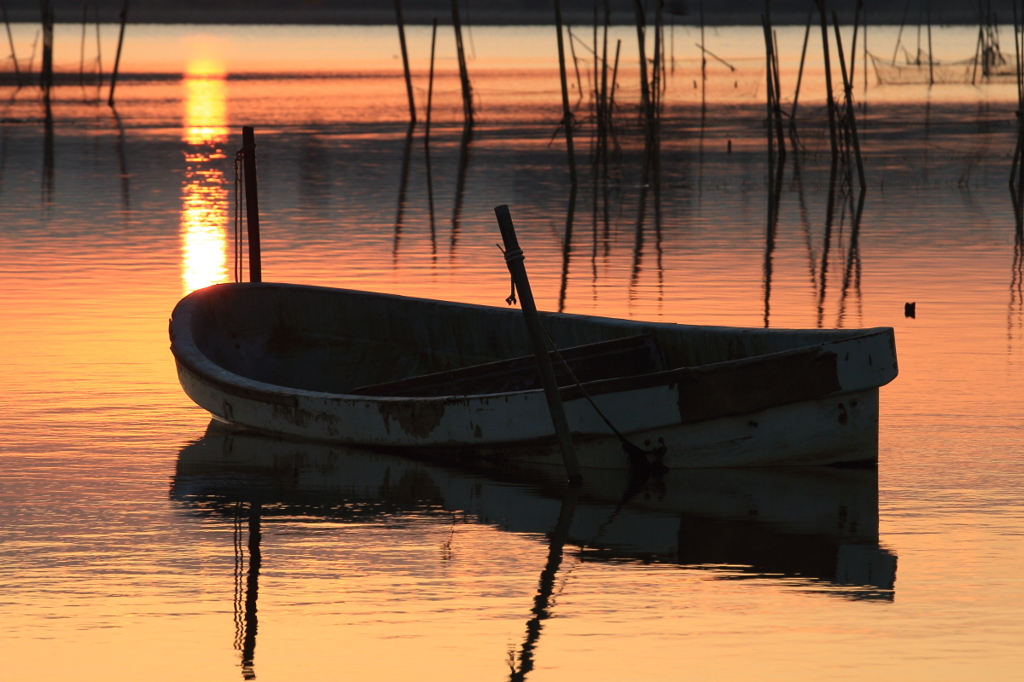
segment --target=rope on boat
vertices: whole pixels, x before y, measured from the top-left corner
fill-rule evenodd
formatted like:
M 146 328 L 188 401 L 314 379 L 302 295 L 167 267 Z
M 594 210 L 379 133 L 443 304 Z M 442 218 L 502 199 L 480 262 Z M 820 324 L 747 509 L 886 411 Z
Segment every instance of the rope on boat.
M 639 474 L 644 475 L 648 474 L 661 475 L 668 470 L 662 461 L 667 450 L 665 443 L 660 443 L 654 448 L 650 450 L 645 450 L 628 440 L 613 424 L 610 420 L 601 410 L 573 372 L 542 323 L 540 326 L 548 343 L 574 383 L 580 390 L 593 408 L 618 439 L 629 460 L 630 468 L 634 475 Z
M 244 178 L 244 152 L 255 149 L 257 145 L 244 146 L 237 151 L 234 161 L 235 204 L 234 219 L 234 282 L 241 282 L 243 277 L 244 262 L 243 234 Z
M 645 476 L 649 474 L 660 475 L 668 470 L 662 462 L 667 449 L 663 442 L 651 450 L 644 450 L 627 439 L 613 424 L 607 416 L 603 413 L 575 375 L 568 363 L 564 358 L 543 324 L 539 324 L 540 328 L 550 346 L 574 383 L 580 390 L 593 408 L 618 439 L 629 460 L 630 468 L 634 476 L 638 475 Z M 507 264 L 524 259 L 524 252 L 520 249 L 503 250 L 500 244 L 496 246 L 502 252 Z M 516 303 L 516 289 L 514 275 L 511 280 L 511 292 L 505 303 L 511 306 Z
M 524 254 L 521 249 L 515 249 L 507 252 L 502 249 L 500 245 L 496 245 L 502 253 L 507 264 L 519 260 L 525 260 Z M 517 301 L 516 292 L 515 277 L 511 275 L 511 271 L 510 269 L 511 285 L 510 295 L 505 300 L 509 306 L 514 305 Z

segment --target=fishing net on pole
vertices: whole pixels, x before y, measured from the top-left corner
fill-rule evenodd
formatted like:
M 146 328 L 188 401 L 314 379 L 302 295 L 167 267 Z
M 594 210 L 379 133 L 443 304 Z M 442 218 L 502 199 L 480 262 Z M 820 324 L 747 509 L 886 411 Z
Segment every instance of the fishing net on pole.
M 942 84 L 960 84 L 973 82 L 975 67 L 975 59 L 969 59 L 946 62 L 933 61 L 929 67 L 927 54 L 923 53 L 914 58 L 908 57 L 905 61 L 896 62 L 870 55 L 879 84 L 892 85 L 921 84 L 937 83 Z M 979 80 L 983 75 L 979 67 L 976 76 Z

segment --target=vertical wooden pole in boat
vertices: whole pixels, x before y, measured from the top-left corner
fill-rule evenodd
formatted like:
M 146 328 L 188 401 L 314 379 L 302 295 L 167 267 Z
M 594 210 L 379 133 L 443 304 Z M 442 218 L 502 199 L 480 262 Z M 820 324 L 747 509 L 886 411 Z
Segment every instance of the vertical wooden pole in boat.
M 526 272 L 523 253 L 519 245 L 509 210 L 506 204 L 494 208 L 505 247 L 505 260 L 519 295 L 527 327 L 535 353 L 553 424 L 561 449 L 563 459 L 570 482 L 580 482 L 582 477 L 554 373 L 547 350 L 543 331 Z
M 555 0 L 554 4 L 560 72 L 560 78 L 563 109 L 563 117 L 562 122 L 566 137 L 571 184 L 575 187 L 578 181 L 575 159 L 572 129 L 573 118 L 569 102 L 564 54 L 563 30 L 560 0 Z
M 126 23 L 128 7 L 128 0 L 125 0 L 120 16 L 121 21 L 119 37 L 113 70 L 112 73 L 111 84 L 108 99 L 108 106 L 114 107 L 114 96 L 117 80 L 119 68 L 119 62 L 121 54 Z
M 245 199 L 248 231 L 250 278 L 250 282 L 261 282 L 261 257 L 257 181 L 254 128 L 250 126 L 243 126 L 243 156 L 245 187 Z
M 414 124 L 416 121 L 416 113 L 407 50 L 404 28 L 404 22 L 402 13 L 400 0 L 395 0 L 395 5 L 396 19 L 398 27 L 405 79 L 410 112 L 410 122 Z

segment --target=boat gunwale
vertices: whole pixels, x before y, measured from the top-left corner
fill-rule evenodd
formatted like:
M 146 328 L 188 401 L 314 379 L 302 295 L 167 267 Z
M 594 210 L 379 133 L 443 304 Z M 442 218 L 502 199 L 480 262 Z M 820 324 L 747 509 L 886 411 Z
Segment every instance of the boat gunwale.
M 374 396 L 314 391 L 259 381 L 236 373 L 215 362 L 199 349 L 192 334 L 191 322 L 202 293 L 214 287 L 296 289 L 403 300 L 475 310 L 481 309 L 505 312 L 506 308 L 357 290 L 283 283 L 225 283 L 194 291 L 180 300 L 173 310 L 169 324 L 171 343 L 170 349 L 177 362 L 199 378 L 226 393 L 288 407 L 296 407 L 300 398 L 376 404 L 385 403 L 448 404 L 479 400 L 488 400 L 541 393 L 542 389 L 506 392 L 439 396 Z M 718 326 L 639 321 L 566 313 L 542 313 L 542 317 L 550 317 L 604 321 L 612 325 L 652 329 L 670 327 L 680 330 L 699 329 L 704 331 L 753 332 L 768 334 L 849 332 L 849 336 L 770 353 L 700 365 L 678 367 L 654 373 L 594 381 L 560 387 L 563 401 L 586 397 L 676 384 L 685 378 L 723 370 L 806 356 L 810 359 L 828 353 L 827 346 L 884 335 L 893 336 L 893 327 L 877 327 L 853 330 L 805 330 Z M 825 395 L 844 393 L 845 388 Z M 799 400 L 779 401 L 780 405 Z

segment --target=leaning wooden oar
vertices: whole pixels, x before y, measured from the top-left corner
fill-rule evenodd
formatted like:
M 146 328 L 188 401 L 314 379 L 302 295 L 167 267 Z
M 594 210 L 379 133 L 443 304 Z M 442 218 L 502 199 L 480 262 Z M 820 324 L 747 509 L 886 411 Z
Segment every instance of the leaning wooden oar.
M 494 209 L 501 232 L 505 248 L 504 252 L 506 263 L 519 296 L 527 327 L 535 353 L 539 370 L 554 428 L 558 438 L 565 467 L 570 482 L 575 483 L 582 481 L 582 477 L 553 369 L 545 345 L 544 334 L 526 272 L 523 252 L 519 245 L 509 210 L 507 205 L 500 205 Z M 510 304 L 515 300 L 510 297 Z

